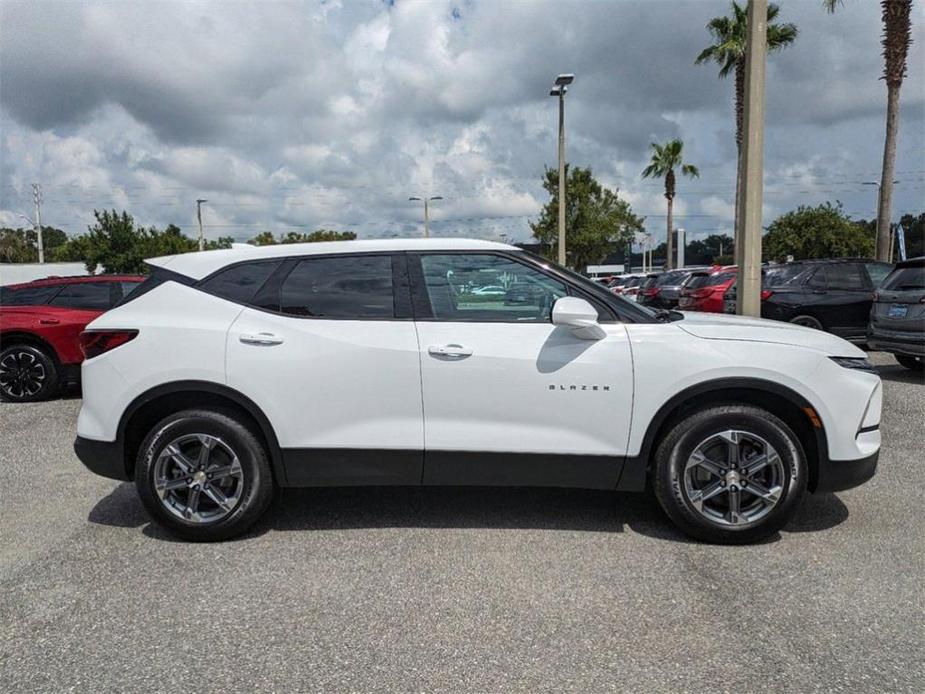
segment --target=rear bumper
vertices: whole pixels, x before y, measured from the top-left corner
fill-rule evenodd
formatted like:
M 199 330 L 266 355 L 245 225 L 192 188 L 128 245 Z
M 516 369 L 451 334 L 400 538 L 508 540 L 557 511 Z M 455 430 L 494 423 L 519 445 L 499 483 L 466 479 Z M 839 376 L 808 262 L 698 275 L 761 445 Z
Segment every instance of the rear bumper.
M 873 454 L 863 458 L 853 460 L 835 461 L 827 459 L 819 462 L 816 484 L 812 491 L 816 493 L 832 492 L 846 490 L 861 485 L 873 477 L 876 471 L 879 455 L 879 450 Z
M 82 463 L 91 471 L 98 475 L 112 479 L 124 481 L 129 480 L 124 459 L 124 449 L 120 442 L 113 442 L 99 441 L 78 436 L 74 443 L 74 451 Z
M 904 336 L 901 337 L 873 330 L 868 332 L 867 339 L 867 343 L 870 349 L 905 355 L 925 357 L 925 333 L 920 337 L 912 338 Z

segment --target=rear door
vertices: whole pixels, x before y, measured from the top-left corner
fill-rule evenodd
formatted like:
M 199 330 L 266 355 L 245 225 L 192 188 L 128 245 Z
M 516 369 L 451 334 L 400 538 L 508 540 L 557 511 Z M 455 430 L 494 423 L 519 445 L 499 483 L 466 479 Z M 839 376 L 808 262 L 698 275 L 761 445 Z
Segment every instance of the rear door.
M 606 337 L 598 341 L 578 339 L 568 328 L 553 326 L 550 317 L 554 300 L 574 292 L 564 281 L 507 255 L 482 252 L 434 253 L 409 256 L 420 346 L 425 426 L 425 484 L 504 484 L 615 487 L 626 451 L 633 395 L 632 362 L 626 328 L 599 306 Z M 499 284 L 534 288 L 513 301 L 501 296 L 481 296 L 479 287 Z
M 288 260 L 251 280 L 252 295 L 227 334 L 227 384 L 250 397 L 272 421 L 281 447 L 290 485 L 419 484 L 421 479 L 423 428 L 418 342 L 411 311 L 404 257 L 399 254 L 355 254 L 311 256 Z
M 121 294 L 117 283 L 110 281 L 82 281 L 67 283 L 46 305 L 36 308 L 35 327 L 56 349 L 61 362 L 66 364 L 82 362 L 82 355 L 79 348 L 79 334 L 83 331 L 87 324 L 112 307 Z
M 871 306 L 873 288 L 862 264 L 858 263 L 834 263 L 826 266 L 827 292 L 825 302 L 830 320 L 831 331 L 844 337 L 858 338 L 865 335 Z

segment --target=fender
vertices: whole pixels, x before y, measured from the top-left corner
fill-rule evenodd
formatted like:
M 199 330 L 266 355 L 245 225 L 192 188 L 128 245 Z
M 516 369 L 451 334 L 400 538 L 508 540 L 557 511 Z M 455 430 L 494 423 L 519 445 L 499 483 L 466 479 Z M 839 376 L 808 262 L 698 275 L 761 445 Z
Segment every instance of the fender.
M 117 441 L 124 447 L 126 439 L 126 429 L 133 416 L 145 405 L 165 395 L 183 392 L 200 392 L 227 398 L 246 411 L 258 425 L 267 443 L 274 475 L 281 486 L 285 486 L 286 480 L 281 451 L 274 428 L 259 406 L 246 396 L 238 391 L 222 384 L 206 381 L 187 380 L 167 383 L 156 386 L 136 397 L 123 412 L 117 431 Z
M 731 377 L 705 381 L 686 388 L 673 396 L 661 406 L 649 423 L 638 455 L 634 457 L 627 457 L 617 487 L 620 491 L 637 491 L 645 488 L 647 472 L 658 434 L 669 416 L 684 403 L 708 393 L 729 390 L 743 390 L 760 391 L 782 398 L 802 412 L 807 408 L 819 412 L 805 397 L 789 388 L 768 380 L 744 377 Z M 817 462 L 828 460 L 828 448 L 824 425 L 818 417 L 819 426 L 813 425 L 808 415 L 804 415 L 810 422 L 815 441 L 817 454 Z M 814 476 L 811 472 L 811 483 Z

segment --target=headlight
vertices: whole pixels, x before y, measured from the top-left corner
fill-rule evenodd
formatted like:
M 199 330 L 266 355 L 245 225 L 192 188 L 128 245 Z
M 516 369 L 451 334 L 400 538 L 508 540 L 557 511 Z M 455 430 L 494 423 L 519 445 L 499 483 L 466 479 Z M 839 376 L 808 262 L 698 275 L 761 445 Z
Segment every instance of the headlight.
M 863 357 L 859 358 L 853 357 L 829 357 L 832 361 L 845 368 L 863 371 L 876 375 L 879 375 L 875 367 L 868 359 Z

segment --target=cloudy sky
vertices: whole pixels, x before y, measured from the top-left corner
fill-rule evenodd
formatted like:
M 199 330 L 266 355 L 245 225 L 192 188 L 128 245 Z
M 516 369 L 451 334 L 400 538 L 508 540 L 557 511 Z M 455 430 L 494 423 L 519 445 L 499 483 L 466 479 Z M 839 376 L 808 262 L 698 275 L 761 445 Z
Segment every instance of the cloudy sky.
M 728 11 L 727 1 L 699 0 L 564 2 L 345 0 L 297 2 L 58 2 L 3 0 L 0 17 L 0 225 L 21 226 L 20 213 L 31 214 L 31 183 L 40 182 L 44 191 L 43 221 L 75 234 L 84 230 L 94 208 L 128 209 L 142 225 L 175 223 L 194 233 L 196 197 L 208 198 L 203 213 L 207 236 L 246 239 L 263 230 L 335 228 L 368 237 L 419 234 L 421 209 L 406 199 L 411 195 L 442 195 L 432 209 L 434 234 L 525 240 L 545 197 L 540 184 L 543 167 L 556 165 L 556 102 L 546 95 L 556 73 L 573 71 L 578 76 L 567 100 L 568 161 L 592 168 L 601 181 L 620 190 L 656 234 L 665 228 L 660 184 L 639 179 L 650 142 L 682 136 L 688 160 L 700 167 L 701 179 L 682 183 L 676 213 L 693 236 L 730 230 L 734 189 L 732 82 L 718 80 L 715 66 L 694 66 L 693 59 L 709 40 L 704 27 L 709 18 Z M 781 20 L 797 23 L 801 33 L 794 47 L 769 58 L 764 221 L 798 205 L 838 199 L 856 217 L 874 217 L 877 191 L 862 182 L 879 178 L 886 99 L 881 75 L 879 2 L 848 0 L 834 17 L 823 12 L 820 0 L 782 0 Z M 894 215 L 925 209 L 925 13 L 920 1 L 914 11 L 914 44 L 903 92 Z

